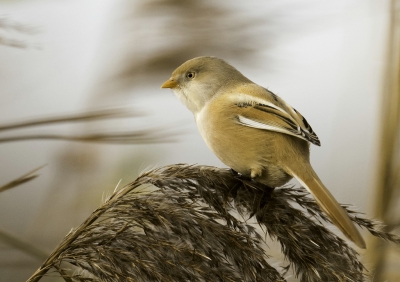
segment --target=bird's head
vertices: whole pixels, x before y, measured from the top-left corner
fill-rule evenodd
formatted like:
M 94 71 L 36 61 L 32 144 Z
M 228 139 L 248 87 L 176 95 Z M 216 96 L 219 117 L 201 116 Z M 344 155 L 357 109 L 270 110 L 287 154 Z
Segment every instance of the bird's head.
M 177 68 L 169 79 L 162 84 L 161 88 L 171 88 L 179 99 L 195 114 L 199 112 L 209 100 L 213 98 L 221 89 L 233 83 L 248 82 L 250 81 L 237 70 L 223 60 L 215 57 L 198 57 L 187 61 Z

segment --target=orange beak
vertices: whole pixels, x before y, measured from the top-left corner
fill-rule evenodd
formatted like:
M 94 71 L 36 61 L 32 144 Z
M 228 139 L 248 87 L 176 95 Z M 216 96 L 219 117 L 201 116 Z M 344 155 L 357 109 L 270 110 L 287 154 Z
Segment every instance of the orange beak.
M 171 77 L 171 78 L 166 81 L 162 84 L 161 88 L 174 88 L 178 85 L 176 81 Z

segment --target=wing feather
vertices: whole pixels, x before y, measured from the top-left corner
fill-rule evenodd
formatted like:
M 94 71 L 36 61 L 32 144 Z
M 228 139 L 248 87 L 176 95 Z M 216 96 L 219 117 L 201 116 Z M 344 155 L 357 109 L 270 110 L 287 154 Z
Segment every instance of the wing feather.
M 271 101 L 258 98 L 251 99 L 251 96 L 245 95 L 247 99 L 244 101 L 244 95 L 240 95 L 241 99 L 234 104 L 238 107 L 242 108 L 239 115 L 237 117 L 239 123 L 245 126 L 278 132 L 294 136 L 320 146 L 320 142 L 318 137 L 313 130 L 305 118 L 296 110 L 284 102 L 283 100 L 279 99 L 280 106 L 276 105 Z

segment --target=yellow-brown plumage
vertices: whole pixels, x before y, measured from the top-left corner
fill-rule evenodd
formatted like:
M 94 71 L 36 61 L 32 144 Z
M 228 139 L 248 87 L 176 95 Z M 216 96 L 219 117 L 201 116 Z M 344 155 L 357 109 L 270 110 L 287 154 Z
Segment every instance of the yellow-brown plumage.
M 170 79 L 163 84 L 162 88 L 171 88 L 180 99 L 193 113 L 199 130 L 208 147 L 212 150 L 223 163 L 240 173 L 271 187 L 276 187 L 286 184 L 293 176 L 306 188 L 310 191 L 322 209 L 336 226 L 350 239 L 360 247 L 365 249 L 365 242 L 357 229 L 351 221 L 348 215 L 322 183 L 310 165 L 309 156 L 309 142 L 320 145 L 318 138 L 302 115 L 276 95 L 249 80 L 238 71 L 223 60 L 213 57 L 198 57 L 184 63 L 174 71 Z

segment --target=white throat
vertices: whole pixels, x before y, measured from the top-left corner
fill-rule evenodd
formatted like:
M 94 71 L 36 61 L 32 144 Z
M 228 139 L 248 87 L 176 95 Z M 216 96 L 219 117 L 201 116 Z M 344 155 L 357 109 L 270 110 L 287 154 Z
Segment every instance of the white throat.
M 173 89 L 174 94 L 178 97 L 181 102 L 194 114 L 198 113 L 201 110 L 202 106 L 200 102 L 193 99 L 193 95 L 192 94 L 189 98 L 189 94 L 185 89 L 177 88 L 175 89 Z

